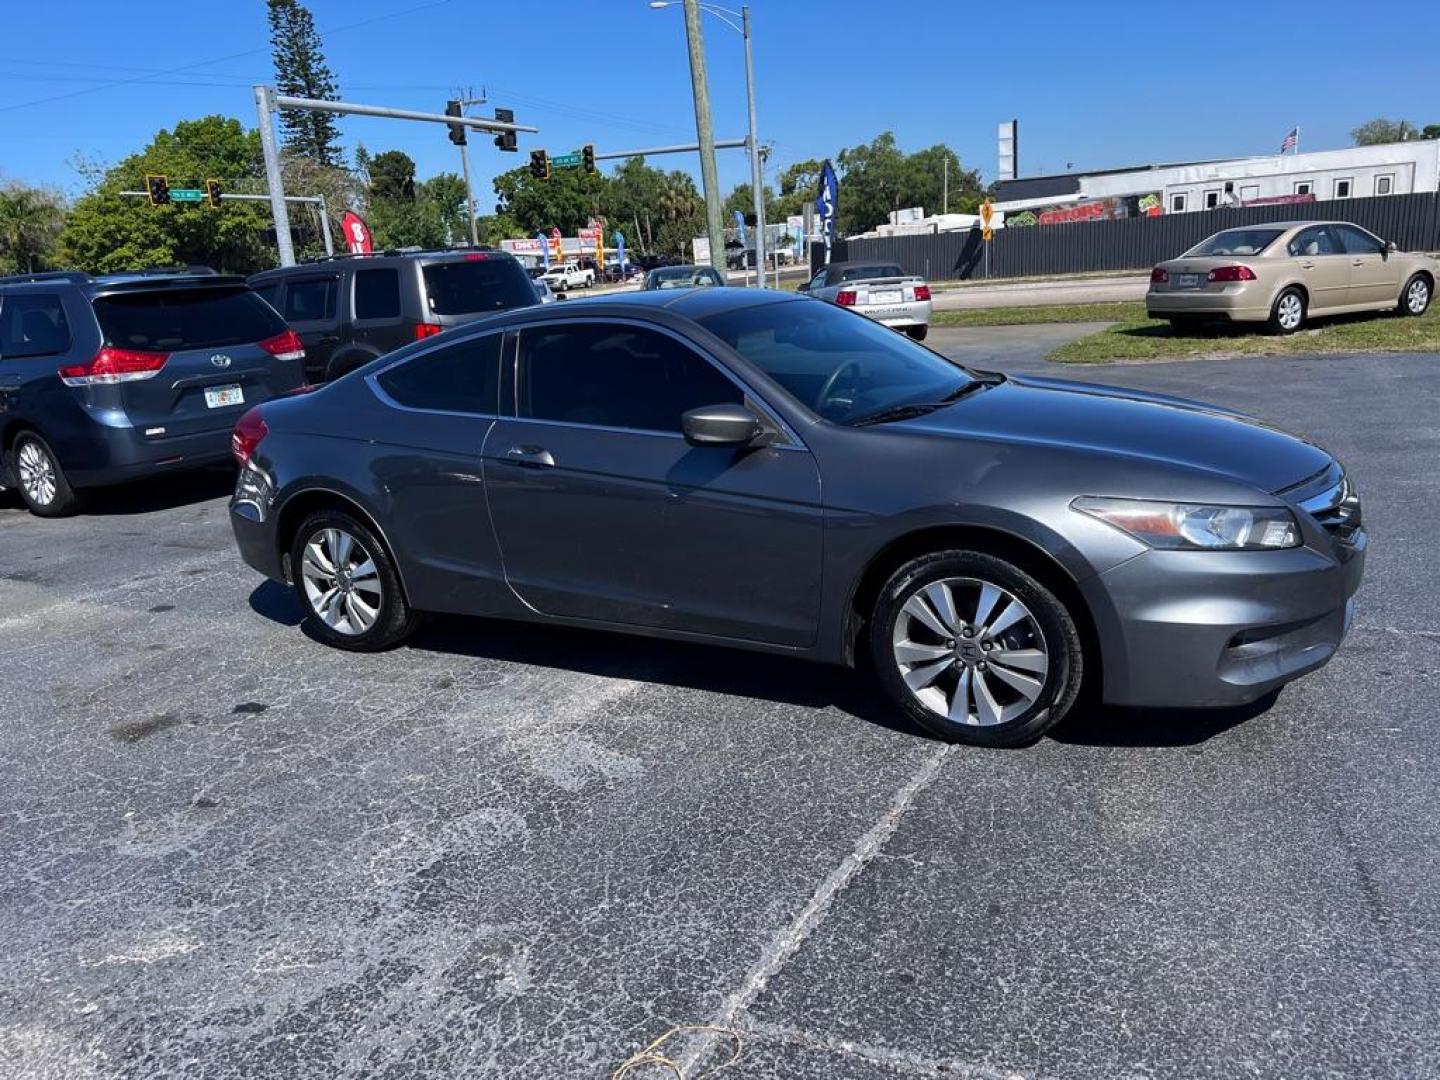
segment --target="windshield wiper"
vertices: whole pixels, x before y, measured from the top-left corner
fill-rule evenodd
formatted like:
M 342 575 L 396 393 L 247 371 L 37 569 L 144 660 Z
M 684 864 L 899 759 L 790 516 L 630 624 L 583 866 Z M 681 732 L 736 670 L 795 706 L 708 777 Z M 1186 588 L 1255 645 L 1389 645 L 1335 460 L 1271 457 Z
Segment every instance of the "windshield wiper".
M 851 422 L 850 426 L 859 427 L 917 417 L 949 405 L 972 393 L 998 385 L 1005 377 L 999 373 L 985 378 L 976 378 L 972 381 L 962 385 L 938 401 L 897 405 L 862 417 Z

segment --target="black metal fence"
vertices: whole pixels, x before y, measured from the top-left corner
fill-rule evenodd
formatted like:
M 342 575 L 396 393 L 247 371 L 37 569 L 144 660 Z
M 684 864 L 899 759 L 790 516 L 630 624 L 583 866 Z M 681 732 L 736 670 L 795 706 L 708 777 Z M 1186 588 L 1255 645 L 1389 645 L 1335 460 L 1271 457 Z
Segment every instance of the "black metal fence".
M 1212 210 L 1159 216 L 998 229 L 990 243 L 988 277 L 997 278 L 1123 270 L 1142 270 L 1176 256 L 1218 230 L 1236 226 L 1288 220 L 1340 220 L 1354 222 L 1405 250 L 1440 251 L 1440 194 L 1416 194 Z M 934 280 L 983 278 L 987 274 L 985 246 L 977 229 L 971 231 L 840 241 L 835 244 L 831 259 L 872 259 L 898 263 L 903 270 Z M 823 247 L 814 245 L 811 254 L 812 268 L 823 262 Z

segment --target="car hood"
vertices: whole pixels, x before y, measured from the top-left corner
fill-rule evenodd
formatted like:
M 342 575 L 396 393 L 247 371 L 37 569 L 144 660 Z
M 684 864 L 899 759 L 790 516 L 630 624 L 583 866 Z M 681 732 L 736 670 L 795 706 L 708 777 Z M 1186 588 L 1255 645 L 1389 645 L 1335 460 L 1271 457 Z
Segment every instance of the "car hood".
M 953 405 L 894 426 L 936 435 L 1026 442 L 1038 445 L 1145 459 L 1218 474 L 1274 493 L 1316 474 L 1330 465 L 1331 455 L 1315 445 L 1236 412 L 1180 398 L 1055 379 L 1010 378 L 989 389 L 963 398 Z

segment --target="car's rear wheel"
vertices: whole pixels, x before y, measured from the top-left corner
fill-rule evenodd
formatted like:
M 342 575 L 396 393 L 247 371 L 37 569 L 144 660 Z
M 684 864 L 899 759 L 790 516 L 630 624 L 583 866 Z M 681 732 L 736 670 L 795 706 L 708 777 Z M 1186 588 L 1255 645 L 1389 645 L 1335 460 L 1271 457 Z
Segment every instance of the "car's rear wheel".
M 351 651 L 378 651 L 397 645 L 412 632 L 419 619 L 406 600 L 393 560 L 382 542 L 367 525 L 343 510 L 319 510 L 306 519 L 297 531 L 291 549 L 291 570 L 295 591 L 315 635 L 327 644 Z
M 928 334 L 928 326 L 912 326 L 906 328 L 906 333 L 916 341 L 924 341 Z
M 900 567 L 882 589 L 870 622 L 871 651 L 876 672 L 887 695 L 916 723 L 945 740 L 995 747 L 1023 745 L 1032 741 L 1064 717 L 1079 693 L 1083 662 L 1081 642 L 1074 618 L 1052 591 L 1016 565 L 990 554 L 953 550 L 922 556 Z
M 32 513 L 42 517 L 61 517 L 73 512 L 78 507 L 78 496 L 67 481 L 59 461 L 47 442 L 35 432 L 25 431 L 14 440 L 11 452 L 11 464 L 21 498 Z
M 1303 327 L 1307 312 L 1307 306 L 1304 294 L 1299 288 L 1291 287 L 1282 291 L 1276 299 L 1272 307 L 1269 324 L 1274 332 L 1287 335 L 1294 333 Z
M 1433 290 L 1429 279 L 1423 274 L 1417 273 L 1410 278 L 1403 290 L 1399 309 L 1402 314 L 1410 316 L 1422 316 L 1430 305 Z

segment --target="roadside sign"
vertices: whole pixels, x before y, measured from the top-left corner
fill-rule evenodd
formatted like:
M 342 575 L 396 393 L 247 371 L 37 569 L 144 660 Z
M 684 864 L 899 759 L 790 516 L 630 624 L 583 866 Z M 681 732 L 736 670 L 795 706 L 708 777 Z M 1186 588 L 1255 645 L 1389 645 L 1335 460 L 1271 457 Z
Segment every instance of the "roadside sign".
M 550 164 L 552 168 L 579 168 L 582 162 L 582 156 L 578 151 L 566 154 L 558 155 L 554 155 L 549 158 Z
M 204 190 L 200 189 L 170 188 L 169 194 L 172 202 L 200 202 L 205 200 L 206 194 Z
M 990 231 L 992 227 L 993 213 L 993 209 L 989 199 L 987 198 L 982 203 L 980 207 L 980 218 L 982 226 L 986 231 Z M 990 239 L 987 235 L 986 239 Z
M 987 243 L 993 240 L 994 230 L 988 227 L 982 229 L 982 240 Z

